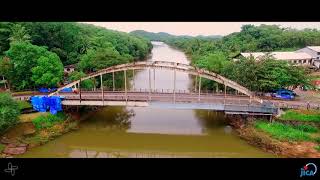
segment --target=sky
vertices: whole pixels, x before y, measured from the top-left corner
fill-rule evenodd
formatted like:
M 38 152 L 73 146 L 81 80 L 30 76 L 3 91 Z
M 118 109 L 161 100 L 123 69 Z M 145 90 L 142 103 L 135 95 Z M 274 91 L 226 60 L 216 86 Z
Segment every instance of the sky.
M 81 22 L 84 23 L 92 24 L 114 30 L 126 32 L 130 32 L 134 30 L 143 30 L 151 32 L 166 32 L 175 35 L 188 35 L 192 36 L 203 35 L 227 35 L 234 32 L 238 32 L 241 30 L 241 26 L 245 24 L 251 24 L 255 25 L 266 24 L 270 25 L 271 24 L 279 25 L 282 27 L 289 27 L 298 29 L 311 28 L 315 28 L 320 30 L 320 22 Z

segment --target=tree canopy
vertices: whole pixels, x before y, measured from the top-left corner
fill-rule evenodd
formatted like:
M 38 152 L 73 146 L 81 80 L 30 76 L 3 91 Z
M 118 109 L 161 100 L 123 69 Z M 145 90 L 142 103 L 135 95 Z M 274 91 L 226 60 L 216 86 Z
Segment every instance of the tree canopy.
M 9 72 L 8 79 L 10 83 L 14 88 L 19 90 L 31 88 L 35 85 L 43 85 L 48 84 L 52 85 L 52 82 L 59 82 L 62 78 L 62 74 L 58 72 L 64 71 L 59 58 L 56 54 L 49 51 L 44 47 L 37 46 L 27 42 L 15 42 L 10 45 L 10 49 L 6 52 L 6 56 L 10 59 L 11 67 L 12 68 Z M 47 76 L 51 73 L 57 73 L 53 74 L 55 78 L 52 76 Z M 54 65 L 55 70 L 49 69 Z M 42 75 L 38 74 L 40 73 L 45 73 Z M 49 70 L 48 73 L 44 71 Z M 39 77 L 41 79 L 35 79 Z
M 29 89 L 42 86 L 55 86 L 61 82 L 63 78 L 63 65 L 77 64 L 79 71 L 89 72 L 114 65 L 143 59 L 148 55 L 151 50 L 152 46 L 149 40 L 137 36 L 122 32 L 114 31 L 91 25 L 78 23 L 68 22 L 0 22 L 0 74 L 6 76 L 11 87 L 15 90 L 20 90 Z

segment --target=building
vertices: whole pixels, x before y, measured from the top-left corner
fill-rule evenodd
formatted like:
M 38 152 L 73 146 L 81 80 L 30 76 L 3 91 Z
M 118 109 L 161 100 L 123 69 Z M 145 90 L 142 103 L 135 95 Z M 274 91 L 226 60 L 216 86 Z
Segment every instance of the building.
M 241 53 L 234 57 L 234 60 L 239 60 L 240 57 L 248 58 L 252 57 L 257 60 L 260 60 L 266 57 L 266 56 L 270 56 L 277 60 L 282 60 L 297 65 L 310 66 L 314 65 L 312 63 L 312 56 L 307 53 L 303 52 L 269 52 L 271 53 L 263 52 L 250 52 L 248 53 Z
M 320 68 L 320 46 L 307 46 L 307 47 L 297 50 L 297 52 L 304 52 L 312 56 L 312 65 L 318 68 Z
M 71 64 L 73 65 L 68 65 L 64 67 L 64 72 L 65 74 L 69 74 L 75 70 L 75 64 Z

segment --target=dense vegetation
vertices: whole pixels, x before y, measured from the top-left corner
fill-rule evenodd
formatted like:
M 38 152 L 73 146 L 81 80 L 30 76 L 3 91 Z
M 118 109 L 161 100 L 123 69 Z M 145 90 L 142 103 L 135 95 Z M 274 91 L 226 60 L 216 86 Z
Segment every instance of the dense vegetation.
M 6 22 L 0 22 L 0 74 L 5 76 L 8 80 L 11 89 L 18 90 L 32 89 L 36 87 L 51 87 L 58 86 L 62 83 L 63 77 L 63 65 L 78 64 L 77 69 L 78 73 L 88 73 L 99 69 L 118 64 L 140 60 L 146 57 L 152 48 L 151 41 L 125 33 L 109 30 L 91 25 L 77 23 L 49 22 L 24 22 L 20 23 Z
M 4 133 L 5 131 L 14 125 L 18 122 L 18 117 L 20 113 L 20 111 L 18 103 L 7 93 L 0 93 L 0 134 Z
M 275 51 L 290 51 L 313 45 L 320 45 L 320 30 L 310 29 L 299 30 L 287 28 L 281 28 L 275 25 L 262 25 L 258 26 L 248 25 L 244 25 L 240 32 L 236 32 L 221 38 L 175 36 L 162 33 L 150 33 L 142 31 L 135 31 L 131 33 L 153 40 L 158 40 L 163 41 L 172 46 L 182 49 L 190 58 L 193 65 L 219 73 L 229 78 L 254 91 L 268 91 L 282 87 L 287 88 L 291 88 L 300 85 L 305 85 L 309 84 L 307 72 L 304 68 L 298 67 L 293 67 L 286 62 L 279 61 L 275 60 L 271 57 L 267 57 L 262 61 L 256 61 L 252 59 L 242 59 L 236 62 L 232 61 L 233 57 L 237 55 L 241 52 L 249 52 L 260 51 L 264 52 Z M 211 81 L 204 80 L 202 85 L 206 88 L 211 89 L 219 88 L 217 84 Z

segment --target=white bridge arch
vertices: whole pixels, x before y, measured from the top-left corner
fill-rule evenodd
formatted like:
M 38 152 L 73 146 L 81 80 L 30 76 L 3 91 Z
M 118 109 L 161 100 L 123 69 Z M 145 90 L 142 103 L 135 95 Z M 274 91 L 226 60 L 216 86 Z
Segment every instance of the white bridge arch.
M 203 69 L 198 68 L 187 64 L 173 62 L 161 61 L 140 61 L 142 62 L 137 62 L 118 65 L 113 66 L 97 71 L 86 76 L 78 80 L 71 82 L 71 83 L 59 88 L 54 92 L 48 95 L 50 96 L 57 95 L 61 90 L 79 85 L 80 82 L 88 79 L 100 76 L 101 77 L 105 74 L 122 71 L 126 72 L 128 70 L 132 70 L 153 69 L 166 69 L 176 71 L 184 72 L 192 75 L 197 76 L 211 80 L 236 90 L 248 96 L 252 99 L 257 101 L 261 103 L 263 102 L 261 98 L 256 97 L 253 92 L 246 88 L 231 80 L 216 73 Z

